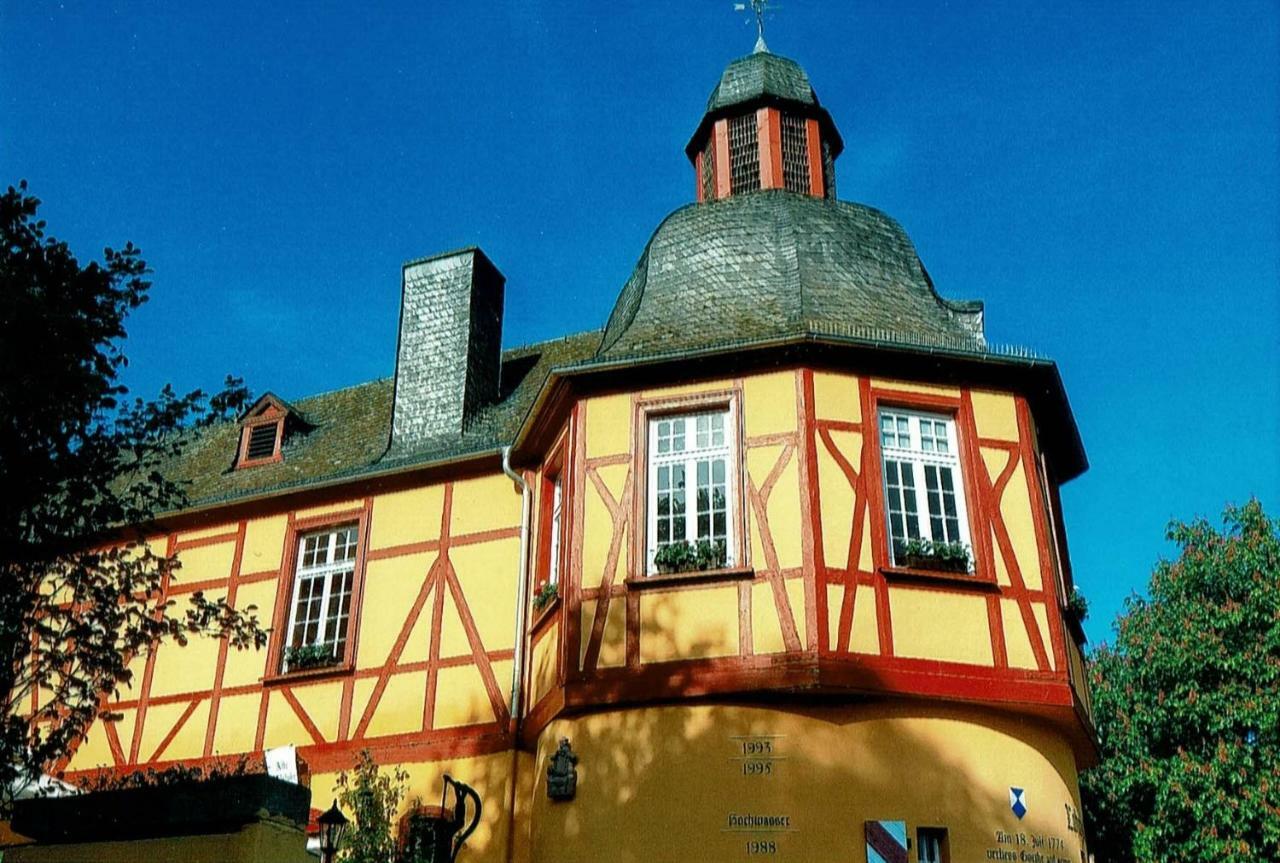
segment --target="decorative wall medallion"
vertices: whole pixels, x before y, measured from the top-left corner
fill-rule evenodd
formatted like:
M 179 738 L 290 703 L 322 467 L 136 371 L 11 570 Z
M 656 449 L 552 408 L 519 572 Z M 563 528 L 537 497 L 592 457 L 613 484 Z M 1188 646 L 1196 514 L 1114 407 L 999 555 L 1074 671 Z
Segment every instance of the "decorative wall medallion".
M 547 771 L 547 793 L 550 800 L 563 801 L 571 800 L 575 797 L 577 777 L 576 766 L 579 757 L 571 750 L 569 738 L 562 738 L 556 752 L 551 756 Z
M 1025 800 L 1025 792 L 1023 788 L 1010 787 L 1009 792 L 1010 807 L 1013 812 L 1019 819 L 1023 818 L 1027 811 L 1027 806 Z

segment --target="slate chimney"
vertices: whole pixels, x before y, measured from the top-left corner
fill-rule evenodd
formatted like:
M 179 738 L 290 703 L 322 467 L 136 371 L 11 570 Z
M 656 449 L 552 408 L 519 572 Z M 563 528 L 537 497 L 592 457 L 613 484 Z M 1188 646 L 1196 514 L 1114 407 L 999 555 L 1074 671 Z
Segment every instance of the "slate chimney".
M 502 317 L 505 278 L 479 248 L 474 247 L 405 263 L 403 268 L 402 300 L 391 439 L 391 451 L 405 451 L 437 439 L 458 438 L 481 408 L 498 400 Z

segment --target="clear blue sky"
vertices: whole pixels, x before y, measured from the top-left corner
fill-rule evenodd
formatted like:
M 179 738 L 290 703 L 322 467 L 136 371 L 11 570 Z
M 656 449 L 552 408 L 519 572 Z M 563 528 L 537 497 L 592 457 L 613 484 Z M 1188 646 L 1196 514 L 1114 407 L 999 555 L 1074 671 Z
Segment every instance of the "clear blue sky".
M 655 225 L 694 194 L 682 149 L 723 66 L 752 47 L 755 32 L 729 2 L 491 3 L 208 3 L 0 0 L 0 182 L 28 178 L 52 230 L 85 257 L 132 239 L 155 268 L 153 301 L 130 322 L 130 385 L 148 395 L 170 380 L 180 389 L 217 386 L 228 371 L 292 398 L 392 373 L 402 260 L 479 243 L 509 278 L 504 340 L 508 346 L 600 326 Z M 1170 517 L 1216 516 L 1224 503 L 1256 495 L 1280 515 L 1280 214 L 1280 55 L 1276 2 L 827 2 L 788 0 L 770 23 L 770 48 L 802 63 L 848 144 L 837 170 L 841 197 L 881 207 L 903 223 L 944 296 L 985 299 L 991 339 L 1034 346 L 1058 360 L 1093 466 L 1063 492 L 1077 579 L 1093 601 L 1089 637 L 1103 640 L 1123 597 L 1145 583 Z

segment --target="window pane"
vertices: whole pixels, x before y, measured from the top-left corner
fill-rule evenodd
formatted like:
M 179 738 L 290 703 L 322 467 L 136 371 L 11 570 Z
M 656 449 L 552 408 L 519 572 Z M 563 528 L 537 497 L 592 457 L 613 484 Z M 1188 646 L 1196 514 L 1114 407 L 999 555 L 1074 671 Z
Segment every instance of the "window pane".
M 672 475 L 671 532 L 671 541 L 682 541 L 686 540 L 687 530 L 685 520 L 686 507 L 685 490 L 685 469 L 683 465 L 673 465 L 671 471 Z
M 882 445 L 888 447 L 894 446 L 896 439 L 894 432 L 894 419 L 889 415 L 882 415 L 881 419 Z
M 901 556 L 907 539 L 919 538 L 919 532 L 914 483 L 910 464 L 893 460 L 885 460 L 886 493 L 892 542 L 895 558 Z
M 933 465 L 926 465 L 924 469 L 928 510 L 931 536 L 934 541 L 947 541 L 943 525 L 941 496 L 938 479 L 938 468 Z

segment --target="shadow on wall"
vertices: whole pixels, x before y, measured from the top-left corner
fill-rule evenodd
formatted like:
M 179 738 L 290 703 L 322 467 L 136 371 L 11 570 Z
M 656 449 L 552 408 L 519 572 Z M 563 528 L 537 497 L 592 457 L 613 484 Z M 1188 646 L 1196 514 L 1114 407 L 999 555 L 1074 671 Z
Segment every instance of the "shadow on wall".
M 1067 806 L 1079 811 L 1074 759 L 1067 741 L 1040 721 L 969 706 L 847 698 L 822 700 L 794 692 L 728 703 L 685 702 L 617 710 L 559 719 L 546 728 L 539 743 L 532 802 L 531 861 L 738 860 L 765 854 L 766 859 L 866 861 L 864 823 L 870 820 L 906 821 L 912 836 L 919 827 L 947 828 L 951 860 L 1022 860 L 1046 863 L 1081 860 L 1079 836 L 1067 829 Z M 577 797 L 571 802 L 553 803 L 546 797 L 547 760 L 565 736 L 580 759 Z M 671 663 L 670 679 L 678 691 L 697 686 L 698 670 Z M 1028 810 L 1020 820 L 1010 807 L 1010 787 L 1023 788 Z M 693 652 L 717 650 L 715 640 L 693 646 Z M 674 638 L 670 632 L 645 631 L 642 638 Z

